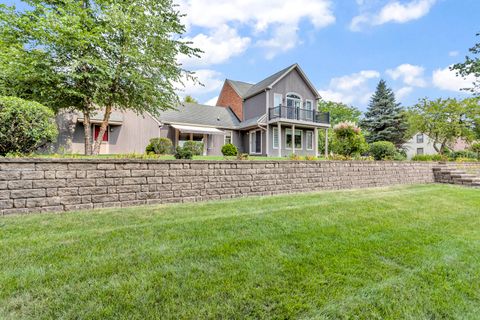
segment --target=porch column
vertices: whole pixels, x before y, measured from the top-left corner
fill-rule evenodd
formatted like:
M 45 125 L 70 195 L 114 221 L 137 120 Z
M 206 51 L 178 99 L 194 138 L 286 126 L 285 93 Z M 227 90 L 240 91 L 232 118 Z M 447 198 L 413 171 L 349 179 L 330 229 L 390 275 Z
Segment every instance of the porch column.
M 269 132 L 269 125 L 267 124 L 265 133 L 266 137 L 266 148 L 265 152 L 267 157 L 269 157 L 270 144 L 269 139 L 270 141 Z
M 208 136 L 209 135 L 205 134 L 203 136 L 203 155 L 206 156 L 208 152 L 207 150 L 208 140 Z
M 314 129 L 314 140 L 313 138 L 314 147 L 315 157 L 318 157 L 318 129 L 316 126 Z
M 193 133 L 190 133 L 190 141 L 193 141 Z
M 179 129 L 175 129 L 175 147 L 179 146 L 179 138 L 180 132 L 179 134 Z
M 326 128 L 325 131 L 325 158 L 328 158 L 329 153 L 328 150 L 328 128 Z
M 292 153 L 295 154 L 295 125 L 292 125 Z
M 278 157 L 282 157 L 282 140 L 281 125 L 279 121 L 277 125 L 278 127 Z

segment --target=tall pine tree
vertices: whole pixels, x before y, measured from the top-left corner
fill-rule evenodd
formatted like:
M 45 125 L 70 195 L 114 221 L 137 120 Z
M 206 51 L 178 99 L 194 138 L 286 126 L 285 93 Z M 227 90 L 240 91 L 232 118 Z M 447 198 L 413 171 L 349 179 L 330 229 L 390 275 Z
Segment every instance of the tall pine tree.
M 393 143 L 398 147 L 405 143 L 405 134 L 407 130 L 407 121 L 402 107 L 396 101 L 393 91 L 389 88 L 384 80 L 381 80 L 377 86 L 376 91 L 371 99 L 366 113 L 364 118 L 360 123 L 361 127 L 368 132 L 367 138 L 367 142 L 371 143 L 378 141 L 389 141 Z

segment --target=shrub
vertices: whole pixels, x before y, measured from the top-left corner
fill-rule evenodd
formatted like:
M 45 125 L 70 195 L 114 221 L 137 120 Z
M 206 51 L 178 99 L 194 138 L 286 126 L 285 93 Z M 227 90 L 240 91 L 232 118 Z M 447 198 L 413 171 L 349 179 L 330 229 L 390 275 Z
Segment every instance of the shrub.
M 174 156 L 177 159 L 187 159 L 191 160 L 193 157 L 193 153 L 191 149 L 185 147 L 177 146 Z
M 451 152 L 449 156 L 454 160 L 459 159 L 457 158 L 462 158 L 477 159 L 477 153 L 467 150 L 463 150 L 465 151 L 457 151 Z
M 297 154 L 293 154 L 293 153 L 289 155 L 289 159 L 295 161 L 299 161 L 303 159 L 302 157 Z
M 147 154 L 151 153 L 160 154 L 158 155 L 168 154 L 172 152 L 172 149 L 173 145 L 171 140 L 167 138 L 152 138 L 154 139 L 150 139 L 150 143 L 148 144 L 146 148 L 146 152 Z
M 435 155 L 415 155 L 412 159 L 412 161 L 444 161 L 448 160 L 448 158 L 444 156 L 437 154 Z
M 230 143 L 229 144 L 225 144 L 222 148 L 221 151 L 224 156 L 237 156 L 238 152 L 238 150 L 236 146 Z
M 238 153 L 237 156 L 237 160 L 249 160 L 249 154 L 247 153 Z
M 479 160 L 472 158 L 458 158 L 454 161 L 459 162 L 476 162 Z
M 53 111 L 47 107 L 34 101 L 29 101 L 13 97 L 0 97 L 0 155 L 4 156 L 9 153 L 18 154 L 28 154 L 55 141 L 58 133 L 57 127 L 55 121 L 55 115 Z
M 347 157 L 358 156 L 364 153 L 368 150 L 368 145 L 365 141 L 365 138 L 362 133 L 360 128 L 351 122 L 343 122 L 338 124 L 334 128 L 334 132 L 332 144 L 332 149 L 335 154 L 343 155 Z
M 394 156 L 393 159 L 393 160 L 398 161 L 403 161 L 407 160 L 407 156 L 404 153 L 397 151 Z
M 386 141 L 378 141 L 371 144 L 370 145 L 370 153 L 374 158 L 376 160 L 393 160 L 397 151 L 394 144 L 392 142 Z
M 473 152 L 477 154 L 477 159 L 479 159 L 480 161 L 480 142 L 475 142 L 471 145 L 470 150 Z
M 305 160 L 310 161 L 317 161 L 318 159 L 317 157 L 309 155 L 307 155 L 306 157 L 305 155 Z
M 202 142 L 198 141 L 186 141 L 183 146 L 183 148 L 185 148 L 191 151 L 193 155 L 194 155 L 198 156 L 203 154 L 204 149 L 204 145 Z

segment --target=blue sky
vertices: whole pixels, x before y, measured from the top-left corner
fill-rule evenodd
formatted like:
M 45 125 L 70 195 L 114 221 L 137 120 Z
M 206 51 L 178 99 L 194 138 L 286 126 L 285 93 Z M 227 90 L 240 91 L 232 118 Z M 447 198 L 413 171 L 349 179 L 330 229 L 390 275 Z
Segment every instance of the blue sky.
M 255 82 L 295 62 L 299 63 L 324 98 L 354 105 L 364 110 L 379 78 L 384 78 L 397 94 L 398 100 L 408 106 L 422 97 L 461 97 L 466 96 L 458 88 L 470 85 L 468 79 L 460 79 L 447 69 L 449 65 L 463 60 L 469 48 L 480 39 L 474 36 L 480 29 L 479 19 L 480 0 L 260 0 L 178 0 L 181 9 L 187 16 L 183 19 L 188 29 L 186 37 L 206 52 L 201 59 L 180 59 L 188 69 L 195 71 L 206 87 L 198 87 L 188 83 L 183 94 L 191 94 L 201 102 L 214 103 L 225 78 Z M 0 3 L 12 4 L 21 2 L 0 0 Z

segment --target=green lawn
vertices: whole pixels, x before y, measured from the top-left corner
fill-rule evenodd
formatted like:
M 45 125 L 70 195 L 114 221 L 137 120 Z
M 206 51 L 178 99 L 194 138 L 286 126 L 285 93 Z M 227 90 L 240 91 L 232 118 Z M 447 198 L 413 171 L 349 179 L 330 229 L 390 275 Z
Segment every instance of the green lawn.
M 203 319 L 207 318 L 238 319 L 250 318 L 351 319 L 478 319 L 480 314 L 480 190 L 440 185 L 415 186 L 255 198 L 209 203 L 105 210 L 93 212 L 0 217 L 0 319 Z

